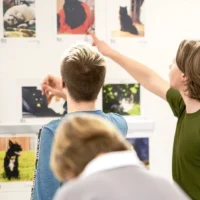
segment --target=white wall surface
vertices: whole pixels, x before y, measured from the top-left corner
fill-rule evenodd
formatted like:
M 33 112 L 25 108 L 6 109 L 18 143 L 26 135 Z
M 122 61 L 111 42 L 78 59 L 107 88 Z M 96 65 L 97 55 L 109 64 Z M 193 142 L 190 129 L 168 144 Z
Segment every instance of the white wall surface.
M 56 28 L 55 7 L 55 2 L 47 0 L 37 1 L 37 39 L 32 42 L 22 39 L 11 40 L 7 39 L 7 44 L 0 43 L 0 122 L 19 121 L 21 117 L 21 113 L 20 84 L 27 81 L 27 84 L 34 80 L 40 80 L 49 73 L 59 75 L 59 64 L 62 53 L 68 46 L 78 40 L 86 38 L 73 36 L 69 38 L 64 38 L 62 42 L 57 42 Z M 163 78 L 168 79 L 168 67 L 176 52 L 179 42 L 183 39 L 200 39 L 200 27 L 198 24 L 200 17 L 199 9 L 200 5 L 200 0 L 145 0 L 146 15 L 145 23 L 146 37 L 147 43 L 135 42 L 134 39 L 116 41 L 113 47 L 137 60 L 142 62 L 160 74 Z M 142 88 L 141 100 L 142 112 L 144 116 L 155 121 L 156 126 L 152 141 L 151 150 L 151 170 L 161 174 L 171 179 L 171 161 L 172 147 L 176 121 L 167 103 Z M 96 0 L 96 27 L 97 35 L 109 42 L 106 37 L 106 20 L 112 20 L 106 17 L 106 11 L 110 11 L 105 8 L 106 0 Z M 106 80 L 114 80 L 125 81 L 131 78 L 124 70 L 108 59 L 107 75 Z

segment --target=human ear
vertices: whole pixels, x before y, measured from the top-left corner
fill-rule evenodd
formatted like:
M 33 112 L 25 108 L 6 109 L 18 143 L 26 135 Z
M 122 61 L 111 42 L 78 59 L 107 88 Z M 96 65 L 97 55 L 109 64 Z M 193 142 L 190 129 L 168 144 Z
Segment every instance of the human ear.
M 182 73 L 181 75 L 181 79 L 184 83 L 185 81 L 186 83 L 187 79 L 186 75 Z

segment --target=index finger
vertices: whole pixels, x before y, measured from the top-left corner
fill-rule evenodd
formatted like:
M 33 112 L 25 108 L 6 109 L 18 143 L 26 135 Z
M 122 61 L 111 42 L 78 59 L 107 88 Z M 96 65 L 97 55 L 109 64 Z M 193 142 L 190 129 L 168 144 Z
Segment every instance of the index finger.
M 88 30 L 88 32 L 91 36 L 93 38 L 94 42 L 98 42 L 99 40 L 99 39 L 93 32 Z
M 43 86 L 45 85 L 49 85 L 51 81 L 51 75 L 48 75 L 43 81 L 41 85 L 42 85 L 42 95 L 44 95 L 45 91 Z
M 49 75 L 47 75 L 42 82 L 42 86 L 44 84 L 48 84 L 49 82 L 49 77 L 50 79 Z

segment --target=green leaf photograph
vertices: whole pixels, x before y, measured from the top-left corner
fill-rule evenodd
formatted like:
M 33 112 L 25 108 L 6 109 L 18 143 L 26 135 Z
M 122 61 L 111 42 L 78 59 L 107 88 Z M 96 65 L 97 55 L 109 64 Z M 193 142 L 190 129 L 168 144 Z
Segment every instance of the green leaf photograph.
M 110 112 L 117 113 L 123 115 L 140 115 L 140 85 L 138 84 L 105 84 L 103 88 L 103 111 L 106 113 Z

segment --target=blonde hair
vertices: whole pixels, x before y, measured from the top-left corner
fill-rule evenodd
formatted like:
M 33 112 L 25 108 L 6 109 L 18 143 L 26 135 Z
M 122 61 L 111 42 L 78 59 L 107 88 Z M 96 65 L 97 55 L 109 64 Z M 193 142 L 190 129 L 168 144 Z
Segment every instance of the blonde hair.
M 56 177 L 61 181 L 65 181 L 65 179 L 67 172 L 72 172 L 76 177 L 82 172 L 86 165 L 98 155 L 104 153 L 115 151 L 131 150 L 132 148 L 129 142 L 126 141 L 112 124 L 101 118 L 90 114 L 80 114 L 82 115 L 70 117 L 66 119 L 61 123 L 56 132 L 51 154 L 51 159 L 50 164 L 53 171 Z
M 186 92 L 187 92 L 189 97 L 196 100 L 200 101 L 200 42 L 191 40 L 185 40 L 183 41 L 182 41 L 179 47 L 177 52 L 176 61 L 177 65 L 181 71 L 182 72 L 183 72 L 187 80 L 185 84 L 186 88 Z
M 78 45 L 73 46 L 66 52 L 61 64 L 61 74 L 63 81 L 67 87 L 70 94 L 73 99 L 78 102 L 83 101 L 91 101 L 96 100 L 99 93 L 104 83 L 106 71 L 106 63 L 104 58 L 95 48 L 90 45 L 80 44 L 76 44 Z

